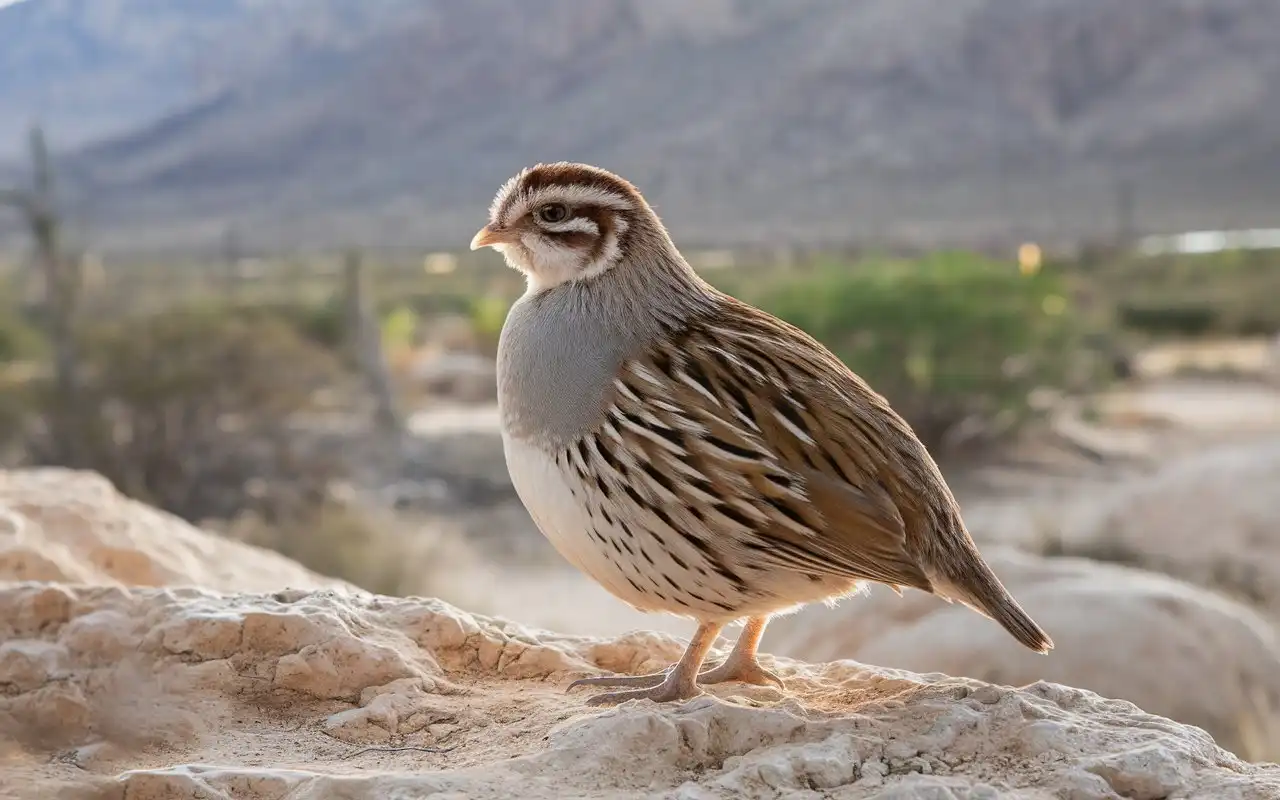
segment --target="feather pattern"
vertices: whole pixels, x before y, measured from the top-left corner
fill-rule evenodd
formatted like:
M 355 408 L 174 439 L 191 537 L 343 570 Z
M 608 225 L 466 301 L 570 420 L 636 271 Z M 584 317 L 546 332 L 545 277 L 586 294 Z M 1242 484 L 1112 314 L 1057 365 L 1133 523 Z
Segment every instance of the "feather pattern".
M 930 590 L 930 581 L 908 551 L 903 519 L 882 483 L 892 477 L 892 461 L 879 442 L 895 421 L 879 413 L 858 419 L 849 409 L 888 407 L 840 365 L 847 379 L 836 383 L 805 363 L 825 354 L 824 349 L 798 348 L 794 330 L 764 316 L 724 313 L 693 320 L 652 342 L 642 353 L 622 365 L 604 423 L 567 449 L 563 458 L 578 478 L 595 484 L 594 491 L 621 498 L 624 515 L 664 528 L 660 534 L 689 542 L 696 558 L 723 565 L 752 564 L 752 573 L 777 573 L 815 583 L 869 580 Z M 746 595 L 764 581 L 756 574 L 749 581 L 726 566 L 720 575 Z

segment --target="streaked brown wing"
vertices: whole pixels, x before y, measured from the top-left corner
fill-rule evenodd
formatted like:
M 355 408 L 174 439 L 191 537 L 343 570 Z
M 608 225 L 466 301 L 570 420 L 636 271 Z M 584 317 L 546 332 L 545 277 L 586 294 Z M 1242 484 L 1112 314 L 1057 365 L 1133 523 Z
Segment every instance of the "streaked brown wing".
M 617 459 L 648 466 L 676 485 L 668 501 L 705 504 L 718 525 L 712 526 L 774 565 L 809 573 L 828 574 L 930 590 L 930 583 L 907 548 L 904 519 L 888 488 L 893 477 L 884 442 L 895 441 L 897 415 L 882 413 L 888 406 L 814 340 L 745 305 L 731 315 L 700 321 L 660 340 L 622 369 L 615 384 L 617 428 L 628 435 L 603 439 Z M 682 490 L 679 481 L 691 482 L 697 491 Z

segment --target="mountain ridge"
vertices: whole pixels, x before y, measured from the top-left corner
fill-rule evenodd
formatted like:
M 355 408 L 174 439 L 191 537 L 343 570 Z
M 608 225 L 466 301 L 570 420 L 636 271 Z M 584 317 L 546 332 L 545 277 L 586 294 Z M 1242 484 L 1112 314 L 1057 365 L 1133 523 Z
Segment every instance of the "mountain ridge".
M 77 143 L 61 160 L 74 192 L 101 199 L 93 224 L 103 241 L 186 244 L 211 241 L 228 224 L 277 247 L 363 243 L 445 246 L 466 239 L 501 181 L 528 162 L 563 159 L 589 161 L 623 173 L 639 185 L 678 235 L 706 241 L 845 241 L 892 237 L 954 239 L 1025 235 L 1100 236 L 1112 232 L 1119 186 L 1136 187 L 1140 223 L 1152 228 L 1264 224 L 1280 206 L 1280 131 L 1280 5 L 1262 0 L 1177 0 L 1140 6 L 1108 0 L 895 0 L 677 3 L 672 0 L 550 0 L 535 7 L 508 0 L 422 6 L 400 0 L 358 19 L 345 39 L 297 33 L 299 0 L 219 0 L 240 16 L 221 35 L 275 18 L 283 27 L 258 42 L 255 56 L 181 103 L 110 136 Z M 326 0 L 306 6 L 319 18 L 336 21 L 353 12 L 353 0 Z M 156 0 L 111 0 L 118 7 L 144 8 Z M 28 0 L 28 4 L 84 4 L 88 0 Z

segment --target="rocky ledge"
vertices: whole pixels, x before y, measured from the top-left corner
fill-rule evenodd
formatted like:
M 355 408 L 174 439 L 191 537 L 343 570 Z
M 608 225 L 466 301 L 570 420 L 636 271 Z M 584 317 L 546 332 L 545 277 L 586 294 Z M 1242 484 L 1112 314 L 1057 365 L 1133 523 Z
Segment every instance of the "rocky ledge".
M 614 639 L 565 636 L 459 610 L 439 600 L 374 596 L 308 572 L 278 556 L 214 536 L 120 496 L 100 477 L 57 470 L 0 473 L 0 798 L 282 800 L 440 798 L 916 798 L 968 800 L 983 798 L 1273 800 L 1280 797 L 1280 765 L 1247 763 L 1217 746 L 1207 732 L 1083 690 L 1041 681 L 1020 688 L 839 660 L 821 664 L 765 658 L 787 680 L 787 691 L 730 684 L 682 704 L 633 703 L 609 710 L 590 709 L 564 688 L 577 676 L 603 671 L 654 671 L 677 659 L 683 643 L 663 634 L 637 633 Z M 1203 659 L 1180 671 L 1187 693 L 1218 700 L 1178 714 L 1268 741 L 1232 743 L 1237 752 L 1274 753 L 1265 730 L 1218 719 L 1229 708 L 1244 722 L 1280 702 L 1272 683 L 1253 674 L 1275 661 L 1273 635 L 1262 621 L 1147 578 L 1091 571 L 1081 564 L 1042 565 L 1011 558 L 1005 566 L 1010 578 L 1057 590 L 1026 594 L 1047 613 L 1098 595 L 1088 587 L 1123 582 L 1134 602 L 1106 601 L 1130 627 L 1167 631 L 1125 649 L 1122 688 L 1145 668 L 1158 686 L 1187 640 L 1174 635 L 1178 626 L 1219 633 L 1221 681 L 1207 681 Z M 792 617 L 777 624 L 783 642 L 802 634 L 822 645 L 861 631 L 857 656 L 886 663 L 912 664 L 911 635 L 952 644 L 916 661 L 1014 683 L 1052 672 L 1023 669 L 961 623 L 908 597 L 889 607 L 874 593 L 841 606 L 902 634 L 877 637 L 846 615 L 839 632 Z M 1121 637 L 1078 636 L 1063 621 L 1062 647 L 1105 655 Z M 1168 610 L 1163 629 L 1132 608 Z M 1006 667 L 977 669 L 974 646 Z M 814 645 L 791 650 L 827 659 Z
M 601 670 L 654 670 L 679 655 L 679 641 L 652 633 L 607 641 L 558 635 L 470 614 L 431 599 L 395 599 L 337 590 L 287 590 L 270 595 L 217 593 L 193 588 L 81 588 L 27 582 L 0 590 L 0 728 L 10 742 L 2 775 L 19 797 L 278 799 L 445 797 L 588 797 L 1003 798 L 1280 798 L 1280 766 L 1246 764 L 1217 746 L 1204 731 L 1145 713 L 1130 703 L 1047 682 L 1014 688 L 937 675 L 921 675 L 842 661 L 815 666 L 779 659 L 771 665 L 788 681 L 788 691 L 732 685 L 682 704 L 633 703 L 605 711 L 584 708 L 581 697 L 563 690 L 572 677 Z

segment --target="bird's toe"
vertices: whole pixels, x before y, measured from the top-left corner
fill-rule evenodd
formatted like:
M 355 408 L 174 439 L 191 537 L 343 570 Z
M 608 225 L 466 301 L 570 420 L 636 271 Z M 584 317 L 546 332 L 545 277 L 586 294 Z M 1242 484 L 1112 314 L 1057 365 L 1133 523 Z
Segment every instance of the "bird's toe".
M 644 675 L 629 676 L 625 675 L 611 675 L 588 677 L 575 680 L 567 687 L 566 692 L 570 691 L 580 686 L 594 686 L 628 688 L 651 688 L 662 684 L 669 676 L 670 670 L 662 672 Z
M 698 683 L 705 685 L 728 682 L 739 682 L 753 685 L 764 686 L 772 685 L 780 689 L 785 690 L 785 682 L 776 674 L 764 668 L 757 661 L 737 662 L 730 660 L 721 664 L 716 667 L 699 674 Z
M 670 677 L 657 685 L 645 688 L 611 692 L 595 695 L 587 699 L 586 704 L 592 706 L 616 705 L 631 700 L 650 700 L 657 703 L 681 701 L 700 695 L 702 691 L 695 683 L 675 680 Z

